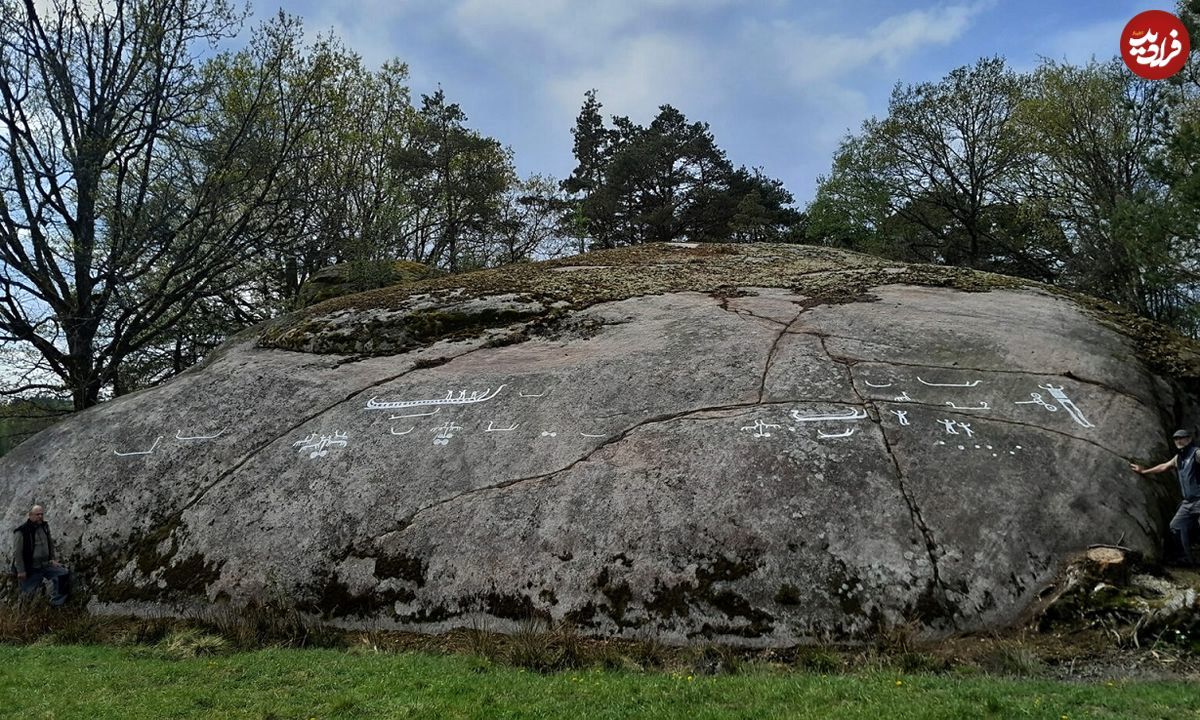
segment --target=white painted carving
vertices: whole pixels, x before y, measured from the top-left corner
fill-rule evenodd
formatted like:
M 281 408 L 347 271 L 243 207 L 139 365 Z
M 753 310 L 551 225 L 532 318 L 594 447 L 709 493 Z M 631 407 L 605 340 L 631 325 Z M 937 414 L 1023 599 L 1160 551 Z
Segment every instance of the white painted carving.
M 836 438 L 843 438 L 852 436 L 856 432 L 857 428 L 850 428 L 840 433 L 834 433 L 828 434 L 823 432 L 818 429 L 818 437 L 823 439 Z
M 955 428 L 957 422 L 953 420 L 945 419 L 939 419 L 938 422 L 942 424 L 945 428 L 947 434 L 959 434 Z
M 446 398 L 436 399 L 408 400 L 402 401 L 379 401 L 375 398 L 371 398 L 366 405 L 366 409 L 370 410 L 393 409 L 412 407 L 440 405 L 458 405 L 473 404 L 487 401 L 494 398 L 507 386 L 502 385 L 493 392 L 489 389 L 482 391 L 474 391 L 469 396 L 465 390 L 459 392 L 456 398 L 454 391 L 448 391 Z
M 592 434 L 580 432 L 580 436 L 591 438 L 603 438 L 608 436 L 601 434 Z
M 1057 407 L 1051 404 L 1045 402 L 1041 393 L 1031 392 L 1030 395 L 1033 399 L 1029 401 L 1015 401 L 1014 404 L 1037 404 L 1043 407 L 1050 412 L 1057 412 Z
M 404 432 L 396 432 L 393 426 L 390 430 L 390 434 L 400 436 L 406 435 L 412 432 L 415 428 L 415 425 L 408 430 Z
M 319 434 L 314 431 L 308 438 L 293 443 L 293 447 L 298 445 L 300 454 L 308 450 L 310 459 L 327 456 L 331 447 L 346 447 L 348 440 L 347 434 L 343 432 L 335 432 L 332 436 Z
M 160 435 L 155 440 L 150 449 L 146 451 L 126 452 L 113 451 L 115 455 L 123 457 L 146 455 L 152 454 L 163 437 Z
M 484 432 L 508 432 L 513 431 L 519 427 L 519 424 L 513 424 L 509 427 L 505 428 L 500 428 L 494 427 L 494 421 L 489 421 L 487 429 L 484 430 Z
M 177 431 L 176 438 L 178 440 L 185 441 L 208 440 L 214 439 L 220 436 L 226 430 L 222 429 L 221 431 L 213 435 L 205 436 L 197 436 L 183 437 L 180 435 L 181 431 Z
M 977 387 L 981 382 L 981 380 L 976 380 L 972 382 L 964 383 L 933 383 L 925 381 L 918 376 L 918 381 L 925 385 L 933 387 Z
M 958 422 L 957 424 L 959 428 L 965 431 L 968 437 L 973 437 L 975 433 L 973 431 L 969 423 Z
M 758 438 L 771 437 L 770 429 L 778 429 L 781 425 L 767 423 L 760 419 L 756 419 L 754 426 L 745 426 L 741 427 L 741 431 L 754 431 L 753 437 Z
M 1085 428 L 1096 427 L 1086 419 L 1080 410 L 1068 397 L 1064 392 L 1063 386 L 1055 386 L 1049 385 L 1039 385 L 1038 387 L 1048 391 L 1068 413 L 1076 423 Z
M 885 388 L 892 387 L 893 383 L 881 384 L 875 384 L 869 381 L 865 381 L 865 383 L 868 387 L 877 388 Z
M 987 410 L 991 409 L 989 404 L 985 401 L 980 403 L 978 407 L 966 407 L 958 406 L 954 403 L 948 400 L 945 404 L 953 409 L 960 410 L 974 411 L 981 410 Z
M 907 417 L 908 411 L 898 411 L 892 410 L 892 414 L 896 415 L 898 419 L 900 425 L 909 427 L 910 423 Z
M 389 420 L 414 418 L 417 417 L 426 417 L 434 415 L 440 412 L 441 407 L 437 407 L 432 412 L 401 415 L 393 415 L 389 417 Z
M 914 399 L 910 397 L 905 390 L 901 395 L 894 398 L 894 401 L 899 402 L 914 402 Z
M 796 409 L 790 412 L 792 418 L 798 422 L 848 421 L 865 419 L 867 417 L 867 413 L 865 409 L 851 409 L 847 413 L 839 415 L 826 415 L 802 416 Z
M 444 446 L 448 444 L 449 440 L 453 438 L 455 432 L 463 429 L 463 427 L 457 425 L 452 421 L 447 421 L 440 426 L 431 430 L 431 432 L 437 433 L 432 444 Z
M 527 394 L 519 391 L 519 396 L 523 398 L 539 398 L 544 396 L 550 392 L 549 390 L 545 390 L 540 394 Z
M 557 433 L 554 431 L 542 431 L 540 437 L 556 437 Z

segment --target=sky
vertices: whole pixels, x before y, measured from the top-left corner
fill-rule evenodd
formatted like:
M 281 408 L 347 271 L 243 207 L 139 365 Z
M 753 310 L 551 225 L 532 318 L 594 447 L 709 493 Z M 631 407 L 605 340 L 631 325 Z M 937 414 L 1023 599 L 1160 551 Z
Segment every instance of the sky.
M 281 10 L 302 17 L 308 32 L 333 32 L 372 68 L 393 57 L 409 64 L 414 102 L 440 85 L 468 116 L 468 125 L 512 148 L 520 175 L 543 173 L 562 179 L 574 168 L 571 131 L 586 91 L 594 87 L 606 118 L 617 113 L 646 126 L 662 104 L 671 104 L 693 121 L 705 121 L 734 165 L 761 166 L 770 176 L 782 179 L 802 207 L 811 199 L 819 176 L 828 172 L 838 141 L 872 115 L 883 116 L 894 84 L 936 81 L 953 69 L 986 56 L 1003 55 L 1016 70 L 1033 69 L 1041 56 L 1078 63 L 1116 56 L 1122 27 L 1137 13 L 1147 9 L 1174 10 L 1174 2 L 975 0 L 942 3 L 853 0 L 814 2 L 707 0 L 362 0 L 334 3 L 315 0 L 251 1 L 260 19 Z

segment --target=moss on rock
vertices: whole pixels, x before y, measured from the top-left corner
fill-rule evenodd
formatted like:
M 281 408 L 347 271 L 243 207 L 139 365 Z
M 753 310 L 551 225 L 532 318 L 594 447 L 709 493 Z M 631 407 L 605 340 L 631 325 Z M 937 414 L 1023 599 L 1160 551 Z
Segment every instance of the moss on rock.
M 551 333 L 556 323 L 571 313 L 598 303 L 673 292 L 736 293 L 739 287 L 784 287 L 809 298 L 809 305 L 867 301 L 872 288 L 894 284 L 951 288 L 971 292 L 1028 288 L 1070 299 L 1103 324 L 1131 338 L 1140 357 L 1155 371 L 1200 383 L 1200 346 L 1165 327 L 1104 301 L 1029 280 L 957 267 L 901 263 L 850 251 L 814 246 L 770 244 L 672 244 L 656 243 L 595 252 L 551 261 L 518 264 L 464 274 L 435 277 L 334 298 L 281 318 L 261 330 L 260 346 L 302 351 L 381 355 L 402 353 L 443 340 L 476 337 L 495 328 L 517 324 L 527 326 L 491 341 L 497 346 Z M 472 308 L 472 300 L 518 296 L 523 304 L 500 310 L 485 303 Z

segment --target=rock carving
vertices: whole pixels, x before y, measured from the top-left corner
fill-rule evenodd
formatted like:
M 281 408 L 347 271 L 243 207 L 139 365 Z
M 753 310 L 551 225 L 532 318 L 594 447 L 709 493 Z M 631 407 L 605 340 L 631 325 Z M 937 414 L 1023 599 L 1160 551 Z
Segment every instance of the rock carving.
M 523 398 L 539 398 L 544 396 L 549 393 L 549 390 L 545 390 L 540 394 L 527 394 L 523 392 L 519 392 L 519 396 Z
M 146 451 L 126 452 L 113 451 L 115 455 L 123 457 L 143 455 L 148 455 L 153 453 L 163 436 L 159 435 L 155 440 L 150 449 Z
M 946 419 L 938 419 L 937 423 L 938 422 L 942 424 L 945 428 L 947 434 L 959 434 L 955 428 L 957 421 Z
M 580 432 L 580 436 L 591 438 L 603 438 L 608 436 L 601 434 L 592 434 Z
M 367 401 L 366 409 L 370 410 L 393 409 L 422 406 L 443 405 L 458 405 L 473 404 L 487 401 L 494 398 L 507 386 L 502 384 L 494 393 L 489 390 L 471 392 L 469 396 L 464 389 L 456 397 L 453 391 L 448 391 L 446 398 L 436 399 L 408 400 L 402 401 L 378 401 L 375 397 Z
M 885 388 L 892 387 L 893 383 L 879 384 L 875 384 L 869 381 L 865 381 L 865 383 L 868 387 L 877 388 Z
M 1037 386 L 1040 388 L 1048 391 L 1068 413 L 1076 423 L 1083 427 L 1087 428 L 1096 427 L 1085 418 L 1080 410 L 1068 397 L 1064 392 L 1063 386 L 1055 386 L 1047 384 Z
M 894 398 L 894 401 L 899 402 L 914 402 L 914 399 L 910 397 L 905 390 L 901 395 Z
M 327 456 L 331 447 L 346 447 L 349 438 L 345 432 L 335 432 L 332 436 L 319 434 L 314 432 L 308 438 L 293 443 L 293 446 L 299 446 L 299 452 L 309 451 L 309 458 L 314 459 Z
M 856 432 L 857 428 L 850 428 L 840 433 L 830 433 L 828 434 L 823 432 L 818 429 L 818 437 L 823 439 L 832 438 L 843 438 L 852 436 Z
M 756 419 L 754 426 L 746 426 L 740 427 L 741 431 L 755 431 L 753 437 L 758 438 L 771 437 L 770 429 L 775 429 L 781 427 L 780 425 L 767 423 L 760 419 Z
M 892 414 L 896 415 L 898 419 L 900 425 L 905 426 L 909 426 L 910 422 L 907 417 L 908 411 L 900 411 L 892 410 Z
M 953 409 L 960 410 L 974 411 L 975 410 L 987 410 L 991 409 L 989 404 L 985 401 L 980 403 L 978 407 L 966 407 L 958 406 L 950 400 L 944 403 Z
M 455 432 L 464 429 L 456 424 L 452 421 L 447 421 L 440 426 L 431 430 L 431 432 L 437 433 L 432 444 L 444 446 L 448 444 L 449 440 L 453 438 Z
M 863 419 L 867 417 L 867 413 L 865 409 L 852 409 L 845 414 L 837 415 L 819 415 L 807 416 L 801 415 L 796 409 L 790 412 L 792 418 L 798 422 L 848 421 Z
M 199 436 L 183 437 L 179 434 L 182 432 L 177 430 L 176 439 L 182 441 L 205 440 L 215 439 L 221 435 L 226 430 L 222 429 L 221 431 L 213 435 L 205 436 Z
M 500 428 L 494 427 L 494 421 L 489 421 L 488 426 L 483 432 L 508 432 L 513 431 L 519 427 L 519 424 L 513 424 L 509 427 L 505 428 Z
M 440 412 L 440 406 L 431 412 L 402 415 L 393 415 L 389 417 L 389 420 L 413 418 L 418 417 L 426 417 L 431 416 Z
M 540 437 L 556 437 L 557 433 L 554 431 L 542 431 Z
M 1051 404 L 1045 402 L 1041 393 L 1031 392 L 1030 394 L 1033 399 L 1029 401 L 1015 401 L 1014 404 L 1036 404 L 1040 405 L 1050 412 L 1057 412 L 1057 407 Z
M 415 425 L 408 430 L 404 432 L 396 432 L 393 426 L 390 430 L 390 434 L 400 436 L 406 435 L 412 432 L 415 428 Z
M 966 383 L 933 383 L 925 381 L 918 376 L 918 381 L 925 385 L 933 387 L 976 387 L 981 383 L 981 379 Z

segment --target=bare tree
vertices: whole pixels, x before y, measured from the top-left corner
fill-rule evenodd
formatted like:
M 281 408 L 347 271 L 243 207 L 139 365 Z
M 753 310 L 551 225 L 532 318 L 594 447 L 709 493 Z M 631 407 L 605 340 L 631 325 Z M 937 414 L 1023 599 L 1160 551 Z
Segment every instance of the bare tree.
M 80 410 L 97 403 L 107 387 L 119 391 L 119 371 L 127 357 L 162 340 L 198 303 L 227 295 L 246 281 L 240 270 L 278 231 L 293 206 L 300 201 L 279 181 L 289 163 L 303 163 L 307 139 L 317 130 L 314 106 L 327 100 L 324 86 L 337 69 L 330 49 L 302 52 L 298 22 L 282 15 L 256 31 L 247 50 L 202 60 L 201 54 L 238 30 L 245 16 L 221 0 L 54 0 L 49 3 L 0 0 L 0 342 L 30 346 Z M 34 379 L 9 389 L 15 393 L 46 382 Z

